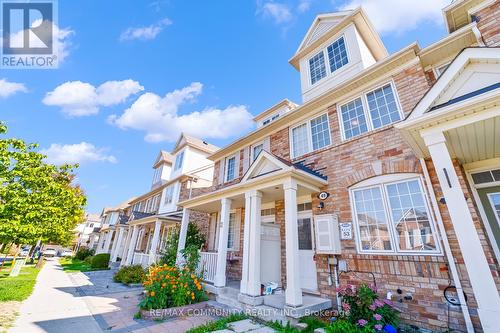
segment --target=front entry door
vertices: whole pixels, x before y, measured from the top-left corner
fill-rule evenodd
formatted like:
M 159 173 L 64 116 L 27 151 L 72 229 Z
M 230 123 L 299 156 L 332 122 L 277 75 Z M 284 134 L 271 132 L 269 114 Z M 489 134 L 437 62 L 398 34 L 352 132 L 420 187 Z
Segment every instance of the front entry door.
M 300 272 L 301 289 L 308 291 L 317 291 L 318 288 L 317 283 L 317 276 L 316 265 L 314 259 L 314 241 L 313 232 L 312 213 L 299 213 L 298 220 L 298 233 Z
M 493 235 L 495 239 L 490 241 L 495 241 L 500 248 L 500 186 L 493 186 L 495 187 L 483 188 L 477 190 L 483 207 L 487 217 L 489 225 L 492 231 Z

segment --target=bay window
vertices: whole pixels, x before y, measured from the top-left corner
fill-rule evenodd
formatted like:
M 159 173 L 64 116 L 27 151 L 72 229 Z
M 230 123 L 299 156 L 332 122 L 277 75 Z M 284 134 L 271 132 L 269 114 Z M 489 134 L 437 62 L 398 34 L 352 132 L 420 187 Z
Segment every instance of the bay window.
M 340 106 L 339 112 L 343 138 L 346 140 L 364 133 L 392 123 L 401 120 L 403 115 L 398 103 L 392 83 L 387 83 L 381 87 L 365 93 L 355 99 Z
M 312 119 L 291 129 L 291 134 L 292 152 L 294 158 L 327 146 L 331 144 L 331 138 L 328 117 L 326 113 L 322 115 Z
M 408 175 L 402 179 L 395 181 L 391 179 L 359 188 L 351 189 L 352 208 L 357 232 L 357 243 L 359 252 L 430 254 L 439 253 L 435 228 L 419 177 Z

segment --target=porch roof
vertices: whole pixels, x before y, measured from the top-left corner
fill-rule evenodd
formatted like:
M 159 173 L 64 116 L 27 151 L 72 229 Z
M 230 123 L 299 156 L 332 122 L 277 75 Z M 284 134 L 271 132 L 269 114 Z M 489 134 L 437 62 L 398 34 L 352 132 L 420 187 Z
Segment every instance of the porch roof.
M 129 220 L 128 225 L 132 225 L 130 226 L 144 224 L 155 222 L 159 220 L 172 223 L 177 223 L 181 221 L 181 217 L 177 214 L 179 212 L 172 212 L 174 213 L 162 214 L 156 214 L 142 213 L 141 217 L 131 220 Z M 138 212 L 134 212 L 134 214 L 136 213 Z
M 263 193 L 262 201 L 265 202 L 275 201 L 283 198 L 283 183 L 287 180 L 291 179 L 295 180 L 298 186 L 297 191 L 297 196 L 309 195 L 316 192 L 320 192 L 321 188 L 327 184 L 327 177 L 316 171 L 311 169 L 300 163 L 291 163 L 264 150 L 262 150 L 238 183 L 203 195 L 180 202 L 178 205 L 187 208 L 207 212 L 213 212 L 219 210 L 220 200 L 224 198 L 229 198 L 233 200 L 232 208 L 244 207 L 244 194 L 252 190 L 257 190 Z

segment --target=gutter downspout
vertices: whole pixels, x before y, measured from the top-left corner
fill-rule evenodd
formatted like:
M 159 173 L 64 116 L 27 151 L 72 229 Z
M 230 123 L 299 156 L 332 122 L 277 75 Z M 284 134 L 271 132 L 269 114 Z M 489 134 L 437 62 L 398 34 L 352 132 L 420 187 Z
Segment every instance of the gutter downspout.
M 470 333 L 474 333 L 474 328 L 471 320 L 469 310 L 464 295 L 463 289 L 459 277 L 457 267 L 455 263 L 442 218 L 438 206 L 427 167 L 424 159 L 420 158 L 419 160 L 423 171 L 424 177 L 427 187 L 427 191 L 431 201 L 434 213 L 438 226 L 448 263 L 451 273 L 453 281 L 455 285 L 460 303 L 460 305 L 464 318 L 467 330 Z

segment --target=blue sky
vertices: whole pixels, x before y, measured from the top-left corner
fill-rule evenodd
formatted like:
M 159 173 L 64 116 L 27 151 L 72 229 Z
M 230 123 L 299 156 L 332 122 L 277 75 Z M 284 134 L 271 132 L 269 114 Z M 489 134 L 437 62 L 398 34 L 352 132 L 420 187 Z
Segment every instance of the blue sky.
M 363 5 L 372 18 L 390 54 L 415 41 L 425 46 L 443 37 L 445 30 L 440 9 L 450 1 L 422 0 L 349 0 L 345 1 L 311 0 L 241 1 L 229 0 L 205 1 L 174 0 L 162 1 L 135 1 L 59 0 L 59 33 L 64 59 L 57 70 L 0 70 L 0 118 L 8 123 L 10 134 L 38 144 L 53 163 L 80 162 L 77 179 L 88 195 L 88 212 L 99 212 L 103 208 L 148 191 L 152 177 L 151 165 L 160 149 L 171 150 L 180 131 L 184 130 L 222 147 L 252 129 L 249 119 L 285 97 L 301 103 L 299 74 L 288 62 L 317 14 Z

